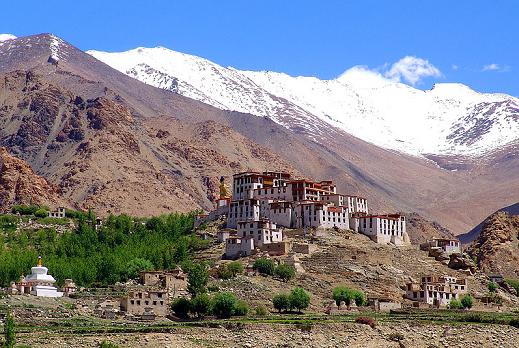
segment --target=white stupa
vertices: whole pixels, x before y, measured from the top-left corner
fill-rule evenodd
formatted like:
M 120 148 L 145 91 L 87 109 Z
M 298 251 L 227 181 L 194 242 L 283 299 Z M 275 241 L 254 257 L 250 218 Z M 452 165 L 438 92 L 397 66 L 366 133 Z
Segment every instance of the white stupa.
M 48 274 L 48 269 L 42 265 L 42 260 L 41 255 L 38 259 L 38 265 L 31 268 L 31 274 L 25 277 L 25 281 L 31 286 L 31 294 L 36 296 L 49 297 L 62 297 L 64 292 L 59 292 L 55 286 L 52 285 L 57 281 L 52 276 Z

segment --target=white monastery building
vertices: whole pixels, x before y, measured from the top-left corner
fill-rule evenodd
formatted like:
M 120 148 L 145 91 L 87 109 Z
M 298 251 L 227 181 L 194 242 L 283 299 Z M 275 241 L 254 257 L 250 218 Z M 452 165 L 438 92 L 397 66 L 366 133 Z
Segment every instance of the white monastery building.
M 459 299 L 462 294 L 466 294 L 468 292 L 466 279 L 461 280 L 450 276 L 427 276 L 421 278 L 421 283 L 408 283 L 406 289 L 406 298 L 419 302 L 424 302 L 432 306 L 439 307 L 444 307 L 449 305 L 452 299 Z

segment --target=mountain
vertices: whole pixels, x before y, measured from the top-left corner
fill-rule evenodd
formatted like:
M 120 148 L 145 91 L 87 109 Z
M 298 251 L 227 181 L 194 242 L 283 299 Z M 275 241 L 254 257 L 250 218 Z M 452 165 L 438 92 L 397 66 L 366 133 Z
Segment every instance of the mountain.
M 27 162 L 36 173 L 60 188 L 62 197 L 79 208 L 93 207 L 101 213 L 124 212 L 141 216 L 175 210 L 210 209 L 217 190 L 218 178 L 222 175 L 228 178 L 235 172 L 246 170 L 286 170 L 297 176 L 336 180 L 340 192 L 368 197 L 372 210 L 378 212 L 413 211 L 455 232 L 465 231 L 501 206 L 515 202 L 519 193 L 519 155 L 508 147 L 493 151 L 485 160 L 445 156 L 434 159 L 452 167 L 463 164 L 464 170 L 445 170 L 429 159 L 383 148 L 362 140 L 323 120 L 287 99 L 265 91 L 247 77 L 240 86 L 223 76 L 229 84 L 223 91 L 206 78 L 198 90 L 209 98 L 205 103 L 183 95 L 177 91 L 198 84 L 195 78 L 185 81 L 177 77 L 178 90 L 156 88 L 124 74 L 50 33 L 0 41 L 0 146 L 5 146 L 11 154 Z M 229 102 L 268 108 L 268 116 L 236 111 L 222 104 L 217 107 L 207 104 L 233 89 L 241 89 Z M 200 70 L 215 71 L 209 66 L 199 66 Z
M 0 212 L 4 212 L 9 211 L 12 206 L 16 204 L 31 204 L 54 205 L 62 203 L 59 197 L 59 189 L 47 182 L 47 180 L 37 175 L 27 163 L 10 155 L 5 147 L 0 147 Z
M 434 160 L 437 155 L 462 156 L 479 156 L 506 146 L 516 146 L 519 138 L 519 99 L 505 94 L 489 94 L 479 93 L 462 84 L 446 83 L 437 84 L 430 90 L 424 91 L 385 78 L 379 74 L 361 67 L 353 67 L 334 80 L 323 80 L 313 77 L 293 77 L 283 73 L 244 71 L 224 67 L 202 58 L 177 52 L 161 47 L 151 48 L 138 48 L 124 52 L 111 53 L 96 51 L 87 51 L 93 56 L 122 72 L 148 84 L 199 100 L 219 108 L 248 113 L 259 116 L 267 116 L 288 128 L 293 128 L 292 118 L 302 118 L 308 129 L 317 138 L 331 126 L 381 147 L 419 156 L 426 156 Z
M 482 224 L 480 233 L 467 249 L 467 252 L 476 260 L 479 267 L 484 273 L 494 273 L 501 274 L 506 277 L 515 279 L 519 278 L 519 215 L 511 215 L 503 211 L 499 211 L 487 218 Z
M 459 235 L 460 241 L 464 244 L 468 244 L 477 239 L 481 232 L 484 226 L 486 221 L 483 221 L 480 223 L 471 230 L 469 232 Z M 503 212 L 512 215 L 519 215 L 519 203 L 518 203 L 502 208 L 495 212 L 494 212 L 493 216 L 499 212 Z

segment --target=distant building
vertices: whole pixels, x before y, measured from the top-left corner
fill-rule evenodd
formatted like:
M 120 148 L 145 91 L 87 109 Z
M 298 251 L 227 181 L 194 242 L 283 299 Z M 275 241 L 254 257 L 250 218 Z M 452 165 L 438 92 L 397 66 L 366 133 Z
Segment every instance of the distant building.
M 434 238 L 434 239 L 420 245 L 421 250 L 429 250 L 429 251 L 434 249 L 442 251 L 449 255 L 455 253 L 462 253 L 461 244 L 458 239 L 450 238 Z
M 404 216 L 397 214 L 388 214 L 386 215 L 354 215 L 353 219 L 355 220 L 355 227 L 359 233 L 360 232 L 368 236 L 374 241 L 378 243 L 386 244 L 390 243 L 398 246 L 403 245 L 410 244 L 410 239 L 406 231 L 406 222 Z
M 136 316 L 146 315 L 149 317 L 152 313 L 157 316 L 166 316 L 169 312 L 169 299 L 165 290 L 134 290 L 129 292 L 129 293 L 126 297 L 122 298 L 120 303 L 121 311 Z
M 66 216 L 66 210 L 64 207 L 60 207 L 55 211 L 49 211 L 48 213 L 48 217 L 55 218 L 65 218 Z
M 447 276 L 427 276 L 421 278 L 421 283 L 408 283 L 406 287 L 406 297 L 411 300 L 419 302 L 423 302 L 436 307 L 440 307 L 449 306 L 451 299 L 459 299 L 460 295 L 468 293 L 468 288 L 466 279 L 460 280 L 455 277 Z
M 249 237 L 250 238 L 240 238 L 236 236 L 231 236 L 226 240 L 225 249 L 225 257 L 229 259 L 234 259 L 251 255 L 255 249 L 254 245 L 254 239 Z
M 171 271 L 144 271 L 140 272 L 140 283 L 145 286 L 166 289 L 171 294 L 175 297 L 180 296 L 186 294 L 187 286 L 187 282 L 186 275 L 178 266 L 175 270 Z

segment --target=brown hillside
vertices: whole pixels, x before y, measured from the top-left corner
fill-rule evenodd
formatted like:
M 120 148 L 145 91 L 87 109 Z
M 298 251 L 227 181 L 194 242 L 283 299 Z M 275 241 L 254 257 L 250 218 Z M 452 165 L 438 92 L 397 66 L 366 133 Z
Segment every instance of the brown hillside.
M 481 232 L 478 237 L 469 247 L 467 251 L 470 255 L 476 259 L 479 266 L 483 272 L 500 274 L 510 278 L 519 278 L 519 216 L 513 216 L 503 212 L 497 212 L 484 221 Z

